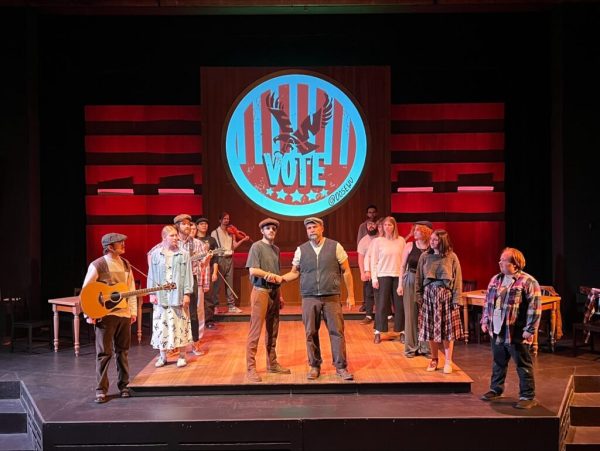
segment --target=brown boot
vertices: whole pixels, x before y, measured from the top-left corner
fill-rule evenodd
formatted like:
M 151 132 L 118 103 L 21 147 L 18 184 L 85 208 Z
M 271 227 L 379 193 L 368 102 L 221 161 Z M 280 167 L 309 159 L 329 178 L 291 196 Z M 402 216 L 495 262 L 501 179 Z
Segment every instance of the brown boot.
M 260 382 L 263 380 L 262 379 L 258 374 L 254 368 L 250 369 L 249 369 L 246 374 L 246 379 L 251 382 Z

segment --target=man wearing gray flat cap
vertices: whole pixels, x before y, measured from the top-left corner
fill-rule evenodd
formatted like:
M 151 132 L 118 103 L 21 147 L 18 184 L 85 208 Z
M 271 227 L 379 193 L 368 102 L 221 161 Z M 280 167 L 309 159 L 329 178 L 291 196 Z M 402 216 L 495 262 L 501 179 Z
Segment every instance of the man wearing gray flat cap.
M 281 366 L 277 360 L 276 347 L 279 325 L 279 311 L 282 305 L 279 287 L 282 281 L 280 274 L 280 252 L 278 247 L 273 244 L 279 227 L 279 221 L 272 218 L 267 218 L 259 222 L 259 228 L 263 237 L 260 241 L 254 242 L 251 246 L 246 263 L 253 288 L 250 296 L 251 306 L 251 315 L 246 350 L 247 372 L 246 376 L 249 381 L 260 382 L 261 378 L 257 372 L 255 358 L 262 328 L 265 322 L 266 335 L 265 340 L 267 373 L 291 374 L 290 370 Z
M 99 319 L 86 318 L 87 323 L 95 325 L 96 375 L 97 381 L 95 403 L 103 403 L 107 401 L 107 392 L 109 387 L 108 368 L 114 352 L 118 373 L 118 386 L 121 398 L 128 398 L 130 395 L 128 387 L 129 381 L 129 373 L 128 352 L 131 341 L 131 325 L 136 321 L 137 311 L 137 299 L 134 295 L 127 299 L 127 308 L 115 308 Z M 117 283 L 125 283 L 131 292 L 136 290 L 130 263 L 120 256 L 125 253 L 125 241 L 128 236 L 118 233 L 107 233 L 101 239 L 104 255 L 90 264 L 82 286 L 82 290 L 94 282 L 101 282 L 107 285 L 113 285 Z
M 307 352 L 310 368 L 306 378 L 313 380 L 319 378 L 322 361 L 319 339 L 319 330 L 322 318 L 324 319 L 328 329 L 336 374 L 344 380 L 353 380 L 353 375 L 347 370 L 346 346 L 344 334 L 344 319 L 340 300 L 341 292 L 341 272 L 348 292 L 347 304 L 350 309 L 355 304 L 352 277 L 347 254 L 341 244 L 323 236 L 324 228 L 322 218 L 310 217 L 303 220 L 309 240 L 296 249 L 290 272 L 282 276 L 282 280 L 288 282 L 300 278 L 300 288 L 302 299 L 302 317 L 305 328 Z

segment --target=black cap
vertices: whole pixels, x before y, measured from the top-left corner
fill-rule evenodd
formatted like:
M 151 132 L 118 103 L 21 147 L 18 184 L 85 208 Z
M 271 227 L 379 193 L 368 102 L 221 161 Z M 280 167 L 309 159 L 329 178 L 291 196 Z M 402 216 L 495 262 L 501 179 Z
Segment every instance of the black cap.
M 433 230 L 433 224 L 429 221 L 424 220 L 422 221 L 417 221 L 413 224 L 418 225 L 422 225 L 429 228 L 429 229 Z

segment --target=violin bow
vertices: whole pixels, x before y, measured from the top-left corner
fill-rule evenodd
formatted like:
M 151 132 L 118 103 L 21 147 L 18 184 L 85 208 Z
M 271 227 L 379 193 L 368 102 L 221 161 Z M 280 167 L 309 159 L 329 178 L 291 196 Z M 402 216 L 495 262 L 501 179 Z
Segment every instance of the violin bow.
M 235 292 L 233 288 L 229 284 L 226 279 L 223 275 L 220 270 L 217 270 L 219 275 L 225 284 L 230 290 L 236 299 L 239 300 L 239 298 L 237 294 Z

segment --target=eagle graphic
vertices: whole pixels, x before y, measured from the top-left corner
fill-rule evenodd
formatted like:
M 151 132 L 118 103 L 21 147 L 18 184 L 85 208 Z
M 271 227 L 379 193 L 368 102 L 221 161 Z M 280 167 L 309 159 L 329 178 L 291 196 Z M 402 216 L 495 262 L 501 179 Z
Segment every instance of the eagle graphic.
M 333 110 L 333 101 L 325 93 L 325 99 L 322 106 L 315 113 L 307 115 L 301 123 L 300 127 L 294 131 L 284 105 L 274 93 L 270 92 L 266 99 L 266 105 L 269 110 L 278 123 L 280 129 L 280 133 L 272 139 L 274 143 L 279 142 L 280 146 L 280 153 L 288 152 L 295 148 L 302 154 L 306 154 L 319 148 L 319 145 L 309 141 L 310 135 L 314 136 L 323 128 L 327 125 L 332 116 Z

